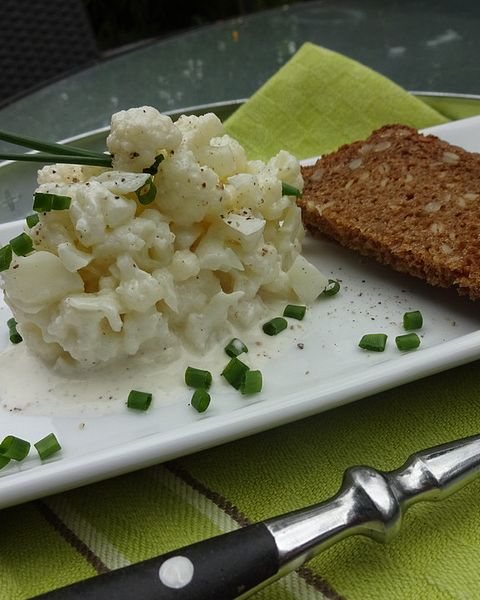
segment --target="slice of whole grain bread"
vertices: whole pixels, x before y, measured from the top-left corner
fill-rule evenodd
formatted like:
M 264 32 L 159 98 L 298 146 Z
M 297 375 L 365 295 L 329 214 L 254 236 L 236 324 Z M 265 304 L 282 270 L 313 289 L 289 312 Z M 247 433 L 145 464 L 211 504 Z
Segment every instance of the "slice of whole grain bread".
M 337 151 L 322 158 L 314 166 L 302 167 L 305 184 L 303 195 L 299 202 L 306 227 L 314 233 L 320 232 L 344 245 L 395 269 L 424 279 L 431 284 L 445 287 L 454 286 L 460 294 L 467 294 L 472 299 L 480 299 L 480 154 L 468 152 L 430 135 L 426 136 L 409 127 L 401 125 L 389 125 L 375 131 L 368 139 L 340 147 Z

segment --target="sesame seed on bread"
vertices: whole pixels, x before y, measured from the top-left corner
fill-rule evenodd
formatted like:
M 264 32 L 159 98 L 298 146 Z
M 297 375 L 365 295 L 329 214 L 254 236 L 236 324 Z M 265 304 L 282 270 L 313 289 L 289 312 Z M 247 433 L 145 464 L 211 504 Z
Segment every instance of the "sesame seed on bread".
M 305 185 L 302 197 L 299 201 L 305 226 L 314 233 L 322 233 L 348 247 L 395 269 L 424 279 L 430 284 L 445 287 L 453 287 L 473 300 L 480 299 L 480 154 L 468 152 L 430 135 L 422 135 L 412 128 L 401 125 L 389 125 L 378 129 L 366 140 L 342 146 L 337 151 L 319 159 L 315 165 L 302 168 Z

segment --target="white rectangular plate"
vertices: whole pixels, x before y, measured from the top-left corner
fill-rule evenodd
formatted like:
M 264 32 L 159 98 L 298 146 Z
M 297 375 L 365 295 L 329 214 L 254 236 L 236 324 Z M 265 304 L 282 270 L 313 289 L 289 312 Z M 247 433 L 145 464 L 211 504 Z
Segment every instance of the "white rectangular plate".
M 0 508 L 110 477 L 280 425 L 458 365 L 480 357 L 480 314 L 477 305 L 451 291 L 431 287 L 418 280 L 391 271 L 334 244 L 307 238 L 303 253 L 328 276 L 342 280 L 342 291 L 333 298 L 320 300 L 298 327 L 294 338 L 274 358 L 263 363 L 264 389 L 260 395 L 250 399 L 243 398 L 225 384 L 217 381 L 212 388 L 212 404 L 206 413 L 199 415 L 188 405 L 190 393 L 179 385 L 176 401 L 164 406 L 153 406 L 146 413 L 134 414 L 128 410 L 100 416 L 82 414 L 67 416 L 19 414 L 0 408 L 0 436 L 13 434 L 34 442 L 53 430 L 63 446 L 61 454 L 42 464 L 33 452 L 23 463 L 10 465 L 0 471 Z M 405 310 L 422 310 L 425 319 L 421 349 L 402 355 L 391 342 L 385 352 L 378 354 L 361 351 L 357 344 L 363 334 L 369 332 L 386 332 L 391 340 L 402 332 L 402 317 Z M 480 116 L 426 130 L 472 151 L 480 151 Z M 0 243 L 4 243 L 20 231 L 21 222 L 0 225 Z M 4 322 L 11 316 L 7 308 L 0 300 L 0 320 Z M 0 335 L 0 349 L 6 348 L 8 342 L 5 330 Z M 303 350 L 296 345 L 303 342 Z

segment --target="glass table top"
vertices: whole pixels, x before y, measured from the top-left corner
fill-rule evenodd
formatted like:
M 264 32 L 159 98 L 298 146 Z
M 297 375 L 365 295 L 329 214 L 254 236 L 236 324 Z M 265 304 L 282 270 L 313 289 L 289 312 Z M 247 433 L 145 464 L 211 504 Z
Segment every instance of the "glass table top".
M 308 40 L 354 58 L 389 77 L 406 89 L 480 94 L 478 57 L 480 53 L 480 3 L 466 0 L 410 0 L 386 2 L 382 0 L 326 0 L 305 2 L 210 25 L 161 39 L 118 55 L 42 88 L 0 109 L 0 128 L 51 139 L 61 139 L 107 125 L 112 111 L 150 103 L 162 111 L 172 111 L 178 108 L 248 97 Z

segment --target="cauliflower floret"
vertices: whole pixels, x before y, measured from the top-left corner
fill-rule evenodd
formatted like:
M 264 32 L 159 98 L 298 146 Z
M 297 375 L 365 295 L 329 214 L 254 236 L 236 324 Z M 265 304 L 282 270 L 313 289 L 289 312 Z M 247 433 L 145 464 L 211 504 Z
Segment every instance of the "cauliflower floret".
M 166 269 L 157 269 L 152 274 L 159 283 L 162 291 L 162 295 L 160 299 L 172 310 L 178 313 L 178 308 L 177 293 L 172 273 Z
M 212 169 L 199 165 L 191 151 L 182 149 L 161 163 L 155 180 L 157 187 L 157 197 L 155 202 L 159 210 L 178 225 L 190 225 L 201 221 L 208 216 L 216 214 L 223 209 L 223 191 L 219 185 L 219 178 Z
M 173 330 L 179 335 L 183 336 L 183 329 L 185 325 L 185 321 L 189 314 L 203 311 L 209 300 L 216 294 L 222 291 L 219 279 L 214 275 L 213 271 L 201 270 L 197 276 L 176 283 L 177 309 L 173 311 L 167 308 L 166 312 L 169 316 L 169 322 Z
M 40 213 L 38 223 L 29 230 L 36 251 L 25 257 L 14 257 L 10 268 L 2 273 L 5 299 L 11 307 L 27 345 L 46 361 L 81 365 L 88 367 L 134 355 L 154 357 L 184 343 L 198 352 L 206 352 L 212 343 L 236 332 L 232 329 L 250 327 L 268 315 L 271 298 L 296 298 L 311 304 L 324 288 L 328 280 L 299 254 L 304 233 L 300 211 L 293 197 L 282 194 L 282 182 L 303 189 L 299 162 L 287 152 L 281 152 L 267 163 L 247 160 L 242 145 L 224 133 L 222 122 L 212 113 L 199 117 L 181 117 L 176 124 L 149 106 L 120 112 L 112 117 L 112 129 L 107 141 L 115 168 L 55 165 L 39 170 L 39 192 L 71 197 L 70 208 Z M 161 153 L 163 157 L 156 174 L 144 173 Z M 153 192 L 151 199 L 138 193 L 147 184 Z
M 158 281 L 150 274 L 138 268 L 129 255 L 120 255 L 116 262 L 120 276 L 120 285 L 116 288 L 116 292 L 127 309 L 139 312 L 144 312 L 161 299 L 163 295 L 162 288 Z
M 44 338 L 48 341 L 56 341 L 73 358 L 85 366 L 90 366 L 100 361 L 108 361 L 118 355 L 122 340 L 120 333 L 122 322 L 119 315 L 121 307 L 114 293 L 110 292 L 98 292 L 100 293 L 75 295 L 65 298 L 59 305 L 57 314 L 50 322 L 44 333 Z
M 103 242 L 94 247 L 93 254 L 97 259 L 110 262 L 121 254 L 129 254 L 141 269 L 148 271 L 170 264 L 174 251 L 173 244 L 175 237 L 169 228 L 168 223 L 152 218 L 151 211 L 145 211 L 142 216 L 134 219 L 130 223 L 111 230 L 107 231 Z
M 198 149 L 196 153 L 197 158 L 200 164 L 203 164 L 213 169 L 222 180 L 246 169 L 247 165 L 247 161 L 245 152 L 242 146 L 235 140 L 227 135 L 222 135 L 224 136 L 212 138 L 209 145 Z
M 288 270 L 291 266 L 294 260 L 301 250 L 301 244 L 305 235 L 301 219 L 301 209 L 294 204 L 290 204 L 283 213 L 283 218 L 280 226 L 272 226 L 271 222 L 265 230 L 264 239 L 274 246 L 282 257 L 282 268 Z
M 128 222 L 132 219 L 136 211 L 136 202 L 114 194 L 97 181 L 90 181 L 76 189 L 73 196 L 69 212 L 80 242 L 88 248 L 104 242 L 107 227 L 112 228 Z
M 199 164 L 207 166 L 214 170 L 220 179 L 224 179 L 229 176 L 247 170 L 247 159 L 243 147 L 234 139 L 224 133 L 223 125 L 217 116 L 211 112 L 201 116 L 181 116 L 176 123 L 177 127 L 182 131 L 183 137 L 182 146 L 192 152 Z
M 189 226 L 180 226 L 175 223 L 171 223 L 170 227 L 175 239 L 175 249 L 181 250 L 184 249 L 190 249 L 193 244 L 198 240 L 204 231 L 204 229 L 201 224 L 193 224 Z
M 192 277 L 197 275 L 200 270 L 200 266 L 199 259 L 196 254 L 187 249 L 176 251 L 174 254 L 169 269 L 175 281 L 184 281 Z
M 162 150 L 176 150 L 182 139 L 182 135 L 180 131 L 173 123 L 170 117 L 161 114 L 154 107 L 145 106 L 121 111 L 113 115 L 111 121 L 111 130 L 107 140 L 107 148 L 113 156 L 113 168 L 121 171 L 142 172 L 143 169 L 150 167 L 154 164 L 156 157 Z
M 301 191 L 303 190 L 303 179 L 301 173 L 299 161 L 294 156 L 287 152 L 282 150 L 275 156 L 270 159 L 267 164 L 266 170 L 273 174 L 284 183 L 287 183 L 297 188 Z
M 303 190 L 303 179 L 301 173 L 300 165 L 298 161 L 294 156 L 287 152 L 282 150 L 277 155 L 273 157 L 266 163 L 259 160 L 249 161 L 247 168 L 248 172 L 266 177 L 270 176 L 281 182 L 290 184 L 301 191 Z
M 62 164 L 56 164 L 52 165 L 47 165 L 38 171 L 37 177 L 38 184 L 63 184 L 81 183 L 87 181 L 92 177 L 98 174 L 102 171 L 102 167 L 80 165 Z
M 123 351 L 126 355 L 133 356 L 141 349 L 145 350 L 158 351 L 158 349 L 165 351 L 173 345 L 175 341 L 169 330 L 168 325 L 162 314 L 153 308 L 142 313 L 136 312 L 130 312 L 125 315 L 124 322 Z
M 254 175 L 246 173 L 239 173 L 228 178 L 228 183 L 224 186 L 230 195 L 232 204 L 237 210 L 246 208 L 253 209 L 261 209 L 261 206 L 264 202 L 262 195 L 262 189 L 259 184 L 258 178 Z
M 176 125 L 182 134 L 182 146 L 187 149 L 191 150 L 194 154 L 205 146 L 208 146 L 212 138 L 223 135 L 224 131 L 222 123 L 218 117 L 213 113 L 208 113 L 200 116 L 190 115 L 183 115 L 176 121 Z

